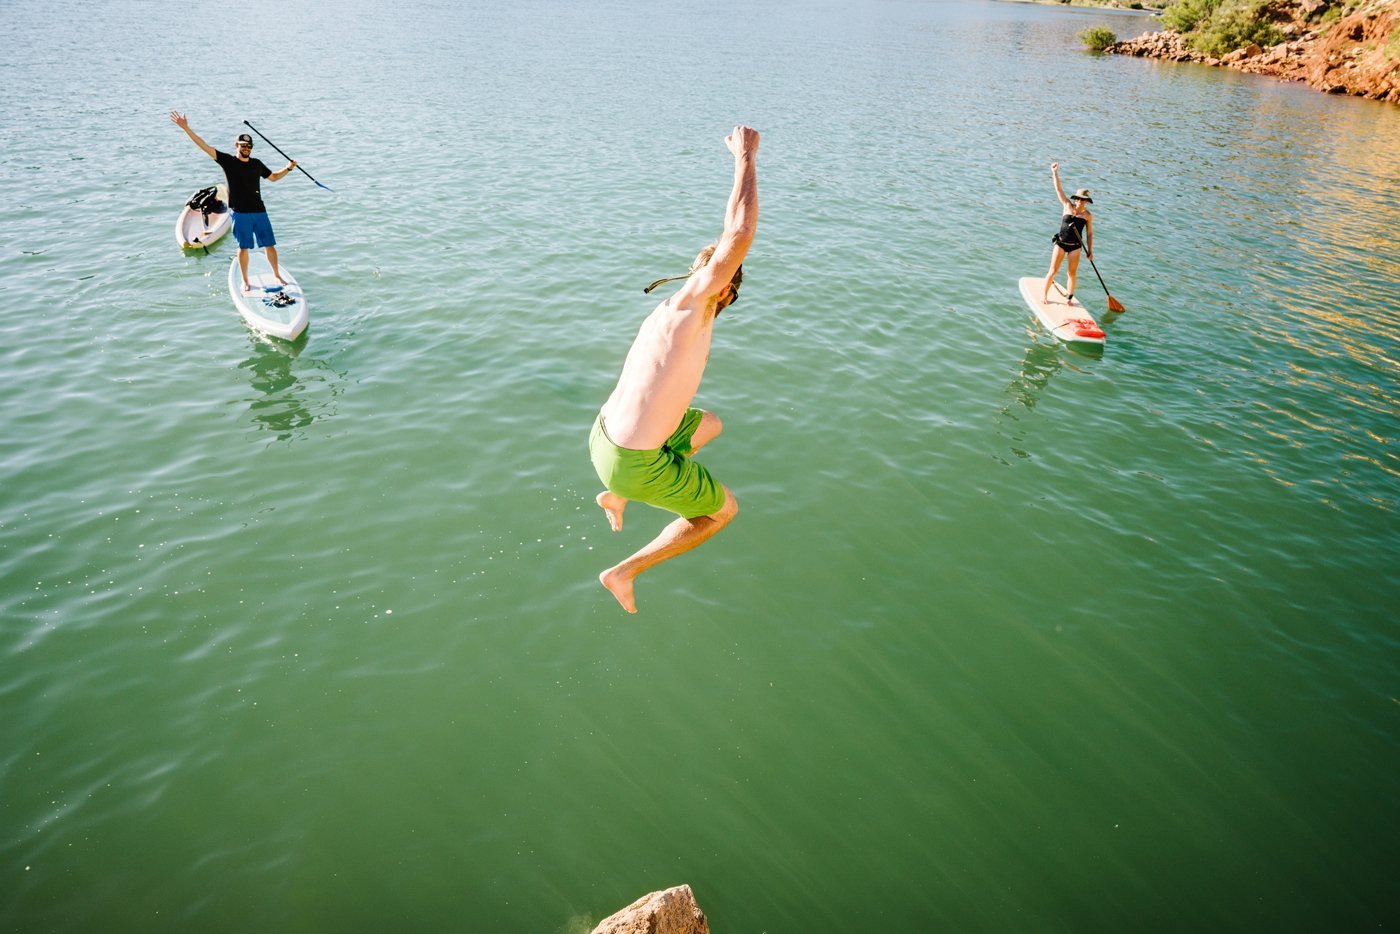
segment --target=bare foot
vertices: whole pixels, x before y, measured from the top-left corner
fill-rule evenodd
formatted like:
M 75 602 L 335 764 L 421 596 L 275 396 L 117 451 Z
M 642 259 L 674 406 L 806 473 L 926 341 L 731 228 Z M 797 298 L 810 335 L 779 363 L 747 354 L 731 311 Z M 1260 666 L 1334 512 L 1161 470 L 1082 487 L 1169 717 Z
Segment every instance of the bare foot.
M 247 293 L 253 290 L 251 285 L 246 281 L 243 284 L 243 292 Z
M 629 613 L 636 613 L 634 593 L 634 583 L 635 575 L 627 575 L 615 567 L 600 573 L 599 578 L 600 582 L 618 601 L 621 606 Z
M 279 274 L 275 276 L 277 280 L 281 285 L 286 286 L 287 284 L 286 280 L 284 279 Z
M 610 491 L 604 490 L 595 499 L 597 503 L 605 512 L 612 530 L 616 532 L 621 530 L 623 523 L 623 511 L 627 505 L 628 500 Z

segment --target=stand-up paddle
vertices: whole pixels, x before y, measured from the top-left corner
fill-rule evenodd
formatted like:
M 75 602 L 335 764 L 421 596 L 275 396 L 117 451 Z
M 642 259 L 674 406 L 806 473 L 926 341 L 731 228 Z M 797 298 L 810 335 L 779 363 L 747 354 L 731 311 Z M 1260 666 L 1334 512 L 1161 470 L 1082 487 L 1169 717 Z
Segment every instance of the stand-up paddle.
M 272 142 L 246 120 L 242 121 L 255 133 L 266 142 L 275 150 L 290 162 L 294 160 Z M 334 192 L 331 188 L 318 181 L 313 177 L 303 168 L 298 164 L 296 167 L 319 187 Z
M 1125 307 L 1112 296 L 1098 271 L 1095 262 L 1085 247 L 1085 256 L 1090 260 L 1092 266 L 1108 298 L 1108 311 L 1116 313 L 1121 313 L 1125 311 Z

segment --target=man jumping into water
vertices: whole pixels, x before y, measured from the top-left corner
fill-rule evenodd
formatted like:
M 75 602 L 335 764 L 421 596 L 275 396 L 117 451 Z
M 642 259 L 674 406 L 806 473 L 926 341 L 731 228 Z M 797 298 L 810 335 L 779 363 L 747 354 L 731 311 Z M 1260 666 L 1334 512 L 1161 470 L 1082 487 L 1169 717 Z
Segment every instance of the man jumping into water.
M 735 495 L 690 457 L 721 432 L 721 422 L 714 414 L 691 406 L 707 365 L 715 316 L 736 300 L 742 277 L 741 264 L 752 243 L 758 215 L 755 164 L 760 134 L 750 128 L 737 125 L 724 142 L 734 157 L 734 181 L 720 241 L 701 250 L 686 277 L 686 285 L 655 308 L 643 322 L 626 359 L 619 381 L 595 422 L 589 440 L 591 459 L 606 489 L 595 498 L 615 532 L 622 528 L 624 508 L 634 499 L 679 515 L 652 541 L 624 561 L 602 572 L 598 578 L 627 612 L 635 614 L 634 580 L 643 570 L 695 548 L 728 524 L 739 511 Z

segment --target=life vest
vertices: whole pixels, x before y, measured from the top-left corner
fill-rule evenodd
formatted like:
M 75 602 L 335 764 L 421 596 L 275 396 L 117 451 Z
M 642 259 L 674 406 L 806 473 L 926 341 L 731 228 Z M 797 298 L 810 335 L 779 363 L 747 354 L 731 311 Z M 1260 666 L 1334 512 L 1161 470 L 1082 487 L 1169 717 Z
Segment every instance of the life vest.
M 186 203 L 190 209 L 200 211 L 207 226 L 209 215 L 213 213 L 221 213 L 227 208 L 218 197 L 217 186 L 211 186 L 200 190 Z

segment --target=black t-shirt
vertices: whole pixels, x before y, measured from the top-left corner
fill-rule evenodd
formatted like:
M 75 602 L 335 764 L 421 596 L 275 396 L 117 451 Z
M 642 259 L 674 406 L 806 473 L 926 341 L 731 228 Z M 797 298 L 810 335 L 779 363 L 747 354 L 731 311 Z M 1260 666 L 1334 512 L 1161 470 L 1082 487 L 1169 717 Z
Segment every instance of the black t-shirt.
M 260 193 L 260 179 L 270 176 L 271 170 L 257 158 L 251 158 L 245 162 L 230 154 L 216 150 L 216 161 L 224 170 L 228 186 L 230 207 L 233 211 L 243 213 L 258 213 L 266 211 Z

